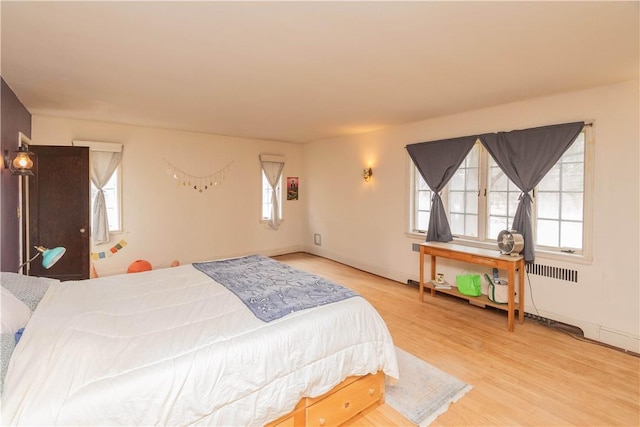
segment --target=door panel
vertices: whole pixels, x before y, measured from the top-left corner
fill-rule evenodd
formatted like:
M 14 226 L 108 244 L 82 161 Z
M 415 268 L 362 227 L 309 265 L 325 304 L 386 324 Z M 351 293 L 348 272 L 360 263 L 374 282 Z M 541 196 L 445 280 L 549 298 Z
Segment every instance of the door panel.
M 34 177 L 29 177 L 28 183 L 29 217 L 29 256 L 35 255 L 34 245 L 50 248 L 61 246 L 66 247 L 66 253 L 57 263 L 48 270 L 43 268 L 40 256 L 30 264 L 29 275 L 49 277 L 65 280 L 89 279 L 90 259 L 90 202 L 89 149 L 85 147 L 57 146 L 43 146 L 31 145 L 29 149 L 37 155 L 34 164 Z

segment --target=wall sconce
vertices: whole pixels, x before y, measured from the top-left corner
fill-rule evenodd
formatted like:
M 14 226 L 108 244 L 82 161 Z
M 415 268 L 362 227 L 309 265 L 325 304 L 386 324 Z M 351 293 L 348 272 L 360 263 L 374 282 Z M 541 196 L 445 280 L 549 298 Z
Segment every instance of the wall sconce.
M 365 182 L 369 182 L 372 176 L 372 168 L 370 167 L 363 170 L 363 178 Z
M 36 258 L 42 253 L 42 266 L 46 269 L 50 268 L 62 258 L 66 251 L 66 248 L 62 247 L 58 247 L 51 249 L 46 248 L 42 246 L 33 246 L 38 251 L 32 258 L 27 261 L 23 263 L 18 267 L 17 272 L 19 273 L 23 266 L 30 264 Z
M 34 175 L 32 169 L 34 163 L 32 157 L 34 153 L 29 151 L 25 146 L 20 146 L 17 151 L 14 152 L 14 156 L 10 156 L 9 150 L 5 150 L 4 155 L 4 168 L 10 170 L 12 174 L 17 175 L 32 176 Z

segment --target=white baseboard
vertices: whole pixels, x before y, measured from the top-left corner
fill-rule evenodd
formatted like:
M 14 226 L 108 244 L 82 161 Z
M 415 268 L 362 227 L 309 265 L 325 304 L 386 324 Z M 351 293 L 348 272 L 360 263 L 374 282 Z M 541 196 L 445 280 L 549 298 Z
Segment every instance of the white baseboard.
M 292 246 L 260 251 L 258 252 L 262 255 L 271 257 L 276 256 L 299 252 L 304 252 L 303 245 L 296 245 Z
M 600 327 L 600 332 L 598 341 L 638 354 L 640 354 L 640 337 L 636 336 L 632 336 L 620 331 L 612 330 L 604 327 Z
M 532 313 L 524 308 L 528 313 L 535 314 L 543 317 L 552 320 L 576 327 L 581 329 L 585 338 L 606 344 L 624 350 L 640 354 L 640 337 L 624 332 L 610 329 L 587 321 L 568 317 L 539 309 L 537 313 Z
M 378 266 L 360 262 L 356 260 L 314 247 L 307 246 L 305 252 L 335 261 L 363 271 L 379 276 L 402 283 L 406 283 L 407 273 L 391 270 L 381 268 Z

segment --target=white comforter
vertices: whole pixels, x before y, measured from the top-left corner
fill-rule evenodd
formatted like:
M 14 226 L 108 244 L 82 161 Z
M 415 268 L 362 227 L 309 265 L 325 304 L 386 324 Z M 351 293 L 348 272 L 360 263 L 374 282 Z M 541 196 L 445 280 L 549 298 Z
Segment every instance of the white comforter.
M 395 349 L 387 328 L 380 316 L 366 300 L 356 297 L 325 306 L 294 313 L 267 324 L 255 317 L 235 295 L 190 265 L 175 268 L 52 285 L 34 313 L 13 355 L 7 375 L 2 403 L 2 424 L 75 425 L 185 425 L 198 424 L 236 426 L 261 425 L 291 411 L 301 397 L 322 395 L 349 375 L 362 375 L 382 369 L 389 376 L 398 378 Z

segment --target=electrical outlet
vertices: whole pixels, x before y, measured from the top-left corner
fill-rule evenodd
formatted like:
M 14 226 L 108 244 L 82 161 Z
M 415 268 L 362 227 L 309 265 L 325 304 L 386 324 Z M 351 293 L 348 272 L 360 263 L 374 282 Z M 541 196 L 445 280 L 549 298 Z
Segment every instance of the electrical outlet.
M 320 246 L 321 246 L 321 235 L 317 233 L 315 233 L 314 236 L 314 244 Z
M 412 246 L 412 251 L 419 252 L 420 252 L 420 245 L 417 243 L 413 243 Z

